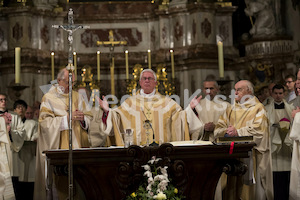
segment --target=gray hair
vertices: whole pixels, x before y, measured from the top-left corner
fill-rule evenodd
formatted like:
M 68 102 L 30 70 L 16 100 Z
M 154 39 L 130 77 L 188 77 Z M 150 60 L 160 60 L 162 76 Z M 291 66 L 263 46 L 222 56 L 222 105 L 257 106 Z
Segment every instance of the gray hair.
M 66 69 L 64 68 L 62 69 L 61 69 L 57 75 L 57 79 L 63 80 L 65 77 L 64 77 Z
M 246 80 L 244 80 L 246 84 L 246 86 L 247 86 L 249 91 L 250 91 L 253 96 L 254 92 L 254 86 L 250 81 Z
M 151 72 L 153 75 L 155 79 L 155 81 L 157 81 L 157 77 L 155 72 L 151 69 L 144 69 L 140 74 L 140 81 L 144 72 Z

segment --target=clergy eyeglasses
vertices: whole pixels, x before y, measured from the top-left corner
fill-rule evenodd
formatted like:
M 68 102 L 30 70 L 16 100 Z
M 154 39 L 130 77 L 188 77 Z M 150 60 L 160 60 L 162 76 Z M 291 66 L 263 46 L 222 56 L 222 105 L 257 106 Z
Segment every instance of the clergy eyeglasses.
M 150 77 L 143 77 L 141 78 L 144 82 L 145 81 L 148 79 L 150 81 L 156 80 L 154 78 Z

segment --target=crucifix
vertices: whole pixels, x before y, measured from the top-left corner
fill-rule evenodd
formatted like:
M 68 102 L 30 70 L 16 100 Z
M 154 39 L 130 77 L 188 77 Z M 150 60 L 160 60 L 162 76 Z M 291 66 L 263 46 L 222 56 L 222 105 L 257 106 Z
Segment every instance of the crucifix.
M 115 95 L 114 78 L 114 47 L 116 46 L 127 45 L 127 41 L 115 41 L 114 38 L 113 34 L 113 30 L 109 30 L 109 40 L 107 41 L 97 41 L 97 45 L 109 46 L 110 50 L 110 57 L 111 63 L 110 63 L 111 81 L 111 95 Z
M 70 8 L 68 14 L 68 24 L 66 25 L 52 25 L 52 28 L 61 29 L 68 32 L 69 51 L 68 52 L 68 64 L 66 67 L 69 72 L 69 110 L 68 108 L 69 116 L 69 152 L 68 167 L 69 175 L 68 173 L 69 185 L 69 200 L 73 200 L 73 160 L 72 155 L 73 157 L 72 144 L 72 94 L 72 90 L 73 74 L 72 74 L 74 70 L 73 61 L 73 34 L 76 30 L 81 29 L 85 29 L 89 28 L 88 26 L 76 25 L 74 24 L 73 19 L 73 12 L 72 8 Z

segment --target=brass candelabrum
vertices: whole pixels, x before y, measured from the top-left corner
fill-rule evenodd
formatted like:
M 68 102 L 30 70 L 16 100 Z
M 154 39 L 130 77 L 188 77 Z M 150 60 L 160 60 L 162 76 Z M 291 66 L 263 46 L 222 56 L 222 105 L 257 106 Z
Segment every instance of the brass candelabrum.
M 29 86 L 22 85 L 19 83 L 15 83 L 12 85 L 7 87 L 10 88 L 14 91 L 14 92 L 16 99 L 19 99 L 21 95 L 23 90 L 29 87 Z
M 76 81 L 76 83 L 74 87 L 76 90 L 83 89 L 85 90 L 88 97 L 92 98 L 94 103 L 95 103 L 95 97 L 96 93 L 100 98 L 100 80 L 93 80 L 93 75 L 91 66 L 85 65 L 82 69 L 81 77 L 81 81 Z

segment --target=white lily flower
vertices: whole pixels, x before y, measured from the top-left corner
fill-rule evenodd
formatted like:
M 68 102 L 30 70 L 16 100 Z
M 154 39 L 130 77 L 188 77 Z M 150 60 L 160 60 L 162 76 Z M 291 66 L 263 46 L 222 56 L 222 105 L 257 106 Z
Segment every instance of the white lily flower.
M 143 165 L 142 168 L 143 166 L 144 170 L 149 171 L 151 170 L 151 167 L 148 165 Z
M 146 171 L 144 174 L 144 176 L 147 176 L 148 178 L 152 177 L 152 172 L 150 171 Z
M 162 200 L 167 199 L 166 195 L 163 193 L 161 192 L 156 195 L 152 197 L 155 198 L 153 199 Z

